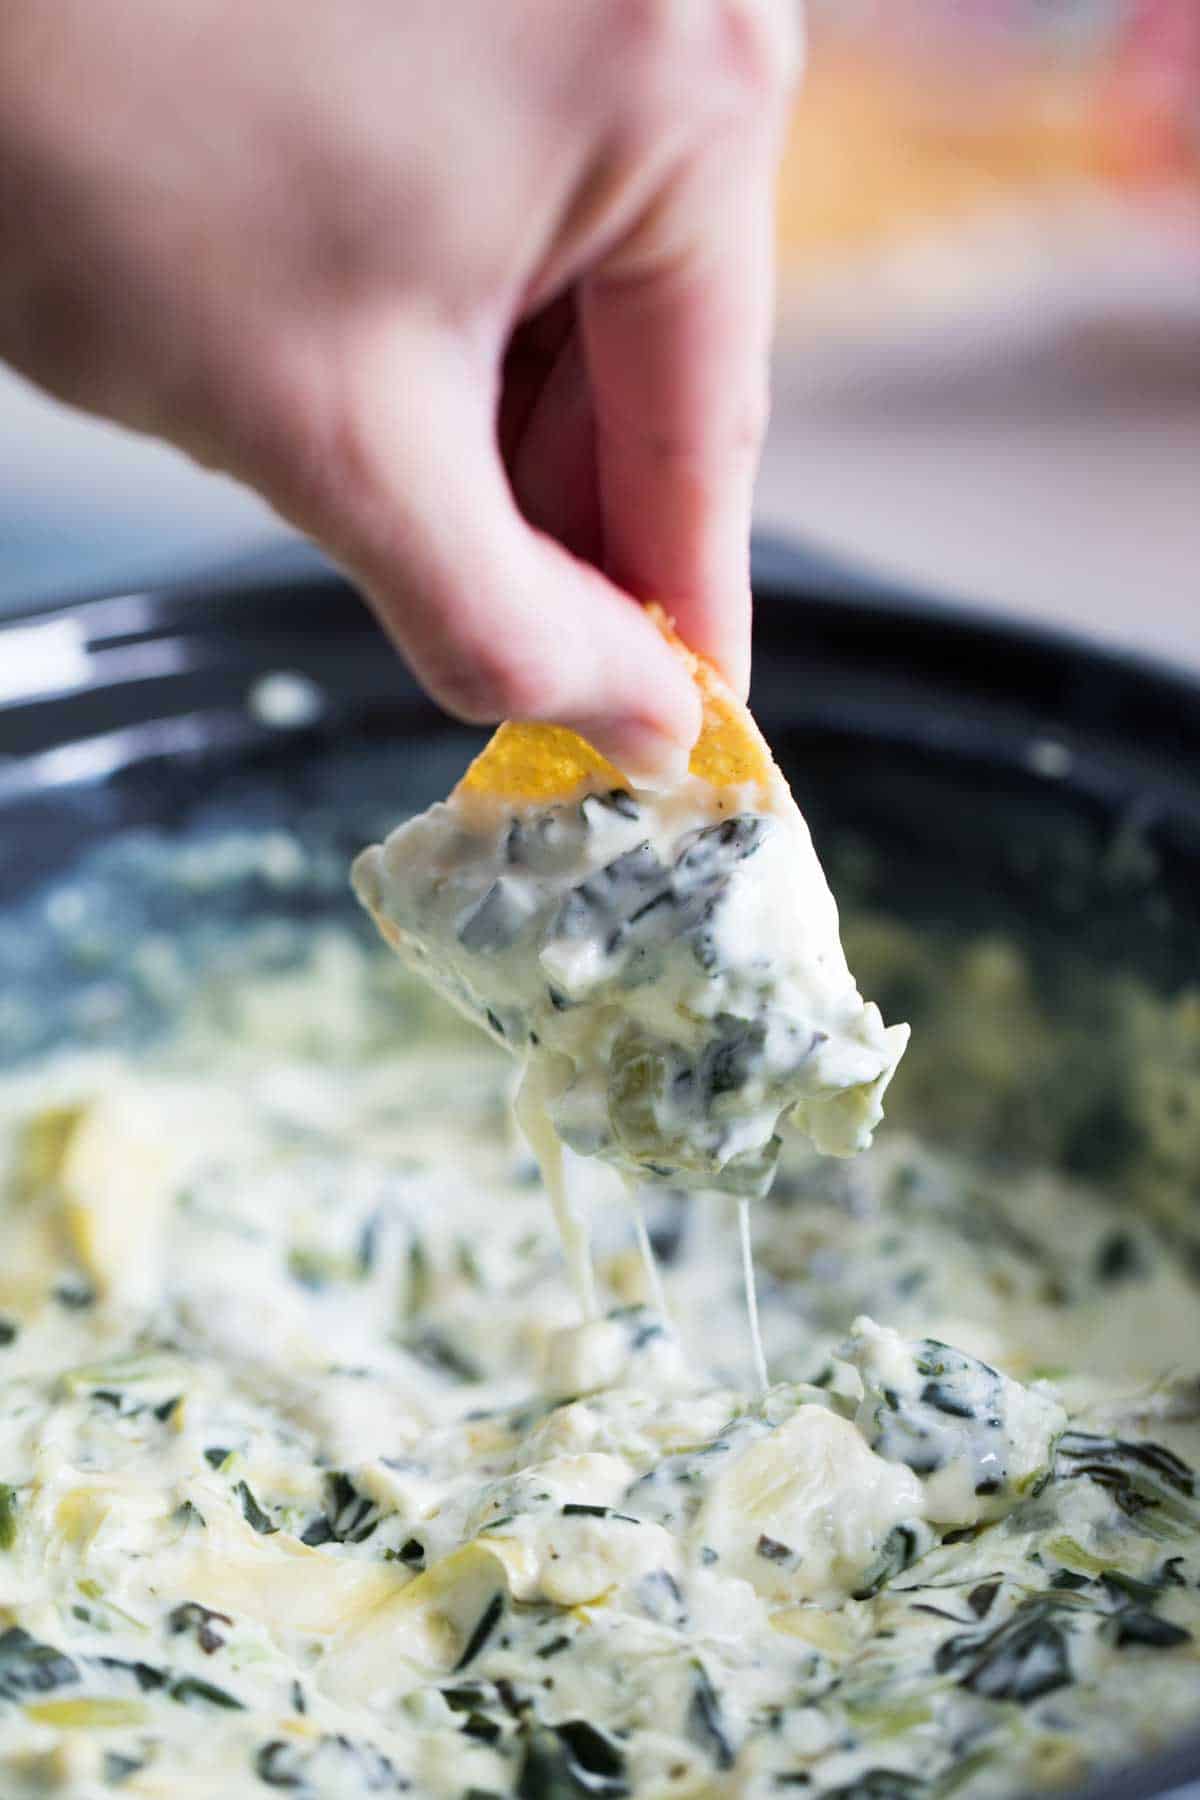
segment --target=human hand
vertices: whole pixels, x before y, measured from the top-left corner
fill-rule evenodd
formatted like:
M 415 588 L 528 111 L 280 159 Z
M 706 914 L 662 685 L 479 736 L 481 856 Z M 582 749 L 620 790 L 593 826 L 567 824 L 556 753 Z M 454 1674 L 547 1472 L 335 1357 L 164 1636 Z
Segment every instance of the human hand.
M 0 354 L 60 397 L 164 437 L 251 484 L 354 574 L 421 682 L 451 711 L 475 723 L 511 716 L 572 723 L 636 777 L 677 769 L 700 723 L 692 684 L 633 599 L 656 598 L 740 691 L 749 679 L 749 501 L 764 424 L 771 293 L 771 179 L 793 52 L 793 0 L 215 0 L 155 1 L 41 0 L 0 19 Z

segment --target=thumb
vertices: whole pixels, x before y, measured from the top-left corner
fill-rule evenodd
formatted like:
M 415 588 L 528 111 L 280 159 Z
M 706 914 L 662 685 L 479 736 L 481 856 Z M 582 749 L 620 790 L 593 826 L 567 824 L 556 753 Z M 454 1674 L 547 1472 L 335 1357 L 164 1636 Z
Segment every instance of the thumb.
M 358 361 L 350 397 L 348 478 L 333 483 L 318 533 L 361 583 L 375 611 L 423 687 L 449 712 L 473 724 L 509 718 L 552 721 L 575 728 L 635 781 L 660 782 L 682 775 L 700 726 L 699 699 L 688 675 L 639 604 L 602 575 L 526 524 L 516 505 L 494 440 L 494 362 L 445 333 L 426 333 L 416 340 L 402 331 Z

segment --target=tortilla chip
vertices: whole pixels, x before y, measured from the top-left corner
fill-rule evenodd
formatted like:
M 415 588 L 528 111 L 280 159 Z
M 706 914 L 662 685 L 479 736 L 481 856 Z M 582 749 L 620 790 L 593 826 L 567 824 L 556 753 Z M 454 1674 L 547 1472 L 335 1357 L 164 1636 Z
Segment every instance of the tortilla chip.
M 582 792 L 629 785 L 621 771 L 572 730 L 553 724 L 509 721 L 501 725 L 455 789 L 459 796 L 495 797 L 510 803 L 557 803 L 570 801 Z M 700 691 L 703 705 L 703 728 L 690 756 L 689 772 L 719 789 L 755 786 L 761 803 L 766 804 L 780 779 L 765 742 L 747 709 L 734 696 L 713 667 L 685 646 L 660 607 L 650 606 L 645 610 L 687 666 Z
M 501 724 L 482 753 L 471 763 L 456 792 L 473 795 L 492 796 L 509 801 L 556 803 L 602 783 L 613 789 L 625 785 L 621 772 L 575 732 L 563 727 L 539 722 L 508 722 Z

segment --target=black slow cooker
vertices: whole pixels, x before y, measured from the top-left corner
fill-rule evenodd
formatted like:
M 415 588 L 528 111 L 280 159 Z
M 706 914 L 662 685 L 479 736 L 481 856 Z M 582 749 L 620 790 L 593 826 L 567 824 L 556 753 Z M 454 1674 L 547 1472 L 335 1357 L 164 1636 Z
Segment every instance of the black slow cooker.
M 754 708 L 795 790 L 844 907 L 881 907 L 922 931 L 1011 933 L 1028 952 L 1052 1006 L 1095 978 L 1124 969 L 1169 994 L 1200 983 L 1200 684 L 1190 674 L 855 581 L 778 545 L 762 545 L 758 555 Z M 204 583 L 41 608 L 0 627 L 0 1056 L 22 1057 L 70 1036 L 154 1028 L 132 999 L 88 1006 L 88 972 L 57 967 L 52 941 L 39 935 L 36 896 L 94 846 L 133 829 L 178 833 L 209 820 L 286 828 L 320 841 L 334 870 L 399 813 L 443 795 L 479 740 L 441 716 L 410 681 L 352 589 L 313 553 L 300 550 Z M 1200 1736 L 1090 1787 L 1091 1800 L 1200 1796 Z M 363 925 L 341 878 L 295 895 L 241 894 L 239 906 L 299 908 Z M 36 1003 L 4 1007 L 5 998 L 35 992 Z

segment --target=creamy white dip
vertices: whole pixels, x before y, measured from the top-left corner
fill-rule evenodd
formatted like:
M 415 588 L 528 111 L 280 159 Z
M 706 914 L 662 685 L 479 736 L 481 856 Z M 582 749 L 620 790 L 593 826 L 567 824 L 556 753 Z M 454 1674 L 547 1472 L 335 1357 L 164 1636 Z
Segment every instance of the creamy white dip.
M 778 1158 L 783 1119 L 824 1152 L 845 1156 L 864 1148 L 881 1116 L 881 1098 L 907 1040 L 907 1026 L 884 1027 L 877 1008 L 861 998 L 841 949 L 836 908 L 802 816 L 788 795 L 763 812 L 693 776 L 669 793 L 596 791 L 568 804 L 512 809 L 461 793 L 401 826 L 354 864 L 355 889 L 399 954 L 526 1065 L 554 1131 L 573 1151 L 610 1161 L 631 1178 L 752 1196 L 767 1190 Z
M 253 1799 L 274 1789 L 331 1800 L 406 1791 L 418 1796 L 776 1796 L 793 1787 L 844 1797 L 999 1795 L 1058 1785 L 1173 1734 L 1200 1705 L 1196 1290 L 1150 1225 L 1083 1184 L 996 1171 L 892 1133 L 852 1164 L 830 1163 L 787 1140 L 774 1190 L 751 1209 L 773 1386 L 762 1396 L 750 1383 L 733 1203 L 658 1184 L 645 1198 L 668 1310 L 654 1304 L 622 1180 L 594 1159 L 572 1165 L 597 1248 L 598 1317 L 580 1325 L 535 1167 L 510 1122 L 511 1061 L 340 932 L 315 932 L 304 966 L 185 982 L 177 1031 L 140 1049 L 46 1060 L 0 1078 L 0 1790 L 7 1796 Z

